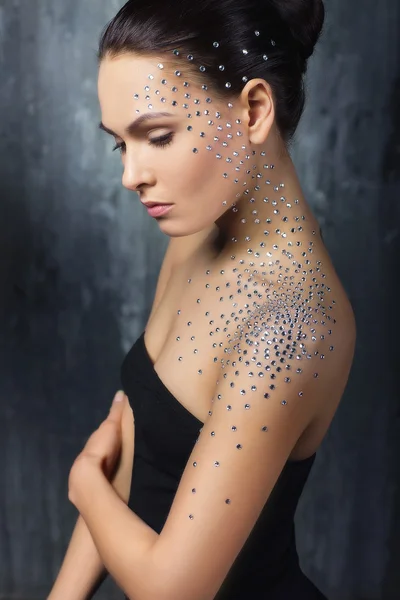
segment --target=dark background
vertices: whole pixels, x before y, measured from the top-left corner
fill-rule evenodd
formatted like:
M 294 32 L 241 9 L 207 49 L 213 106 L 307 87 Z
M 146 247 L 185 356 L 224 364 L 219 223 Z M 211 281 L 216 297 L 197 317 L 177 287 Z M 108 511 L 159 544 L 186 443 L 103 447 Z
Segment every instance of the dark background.
M 124 2 L 117 0 L 0 0 L 0 491 L 0 599 L 43 599 L 50 589 L 63 558 L 77 514 L 67 497 L 68 472 L 84 441 L 105 417 L 114 393 L 120 387 L 119 370 L 123 357 L 146 323 L 167 238 L 131 194 L 122 188 L 120 157 L 111 154 L 111 141 L 96 129 L 100 117 L 96 94 L 98 33 Z M 358 337 L 355 361 L 345 396 L 320 450 L 297 512 L 298 545 L 303 569 L 332 600 L 400 599 L 399 398 L 399 337 L 398 312 L 400 179 L 400 8 L 398 0 L 326 0 L 327 20 L 323 38 L 308 70 L 309 103 L 292 153 L 306 193 L 319 219 L 326 244 L 353 305 L 357 317 Z M 110 580 L 98 594 L 98 598 L 120 598 Z

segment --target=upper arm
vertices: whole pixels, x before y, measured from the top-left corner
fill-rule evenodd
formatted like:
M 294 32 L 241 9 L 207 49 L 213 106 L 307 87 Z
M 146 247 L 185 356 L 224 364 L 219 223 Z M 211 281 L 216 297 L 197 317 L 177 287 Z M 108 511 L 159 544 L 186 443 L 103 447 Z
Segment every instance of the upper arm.
M 238 334 L 226 344 L 210 412 L 186 466 L 167 520 L 153 550 L 160 586 L 158 598 L 181 600 L 211 600 L 217 593 L 256 522 L 296 443 L 314 416 L 317 403 L 323 401 L 323 390 L 329 385 L 334 385 L 341 359 L 340 348 L 333 352 L 336 327 L 309 319 L 300 320 L 294 310 L 291 315 L 272 308 L 254 315 Z

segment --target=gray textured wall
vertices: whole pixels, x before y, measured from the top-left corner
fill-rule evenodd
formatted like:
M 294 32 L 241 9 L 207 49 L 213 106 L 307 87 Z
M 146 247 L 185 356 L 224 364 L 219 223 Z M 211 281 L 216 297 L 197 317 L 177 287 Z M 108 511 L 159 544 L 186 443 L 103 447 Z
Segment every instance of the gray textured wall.
M 68 471 L 84 440 L 106 414 L 114 391 L 120 386 L 119 369 L 123 356 L 143 328 L 149 309 L 166 240 L 132 195 L 122 188 L 120 159 L 111 153 L 111 143 L 96 129 L 99 116 L 96 94 L 96 47 L 100 29 L 124 2 L 113 0 L 0 0 L 0 330 L 0 598 L 44 598 L 60 566 L 77 513 L 67 500 Z M 309 102 L 293 153 L 306 192 L 320 220 L 327 245 L 354 306 L 358 324 L 357 354 L 346 395 L 320 451 L 296 515 L 302 567 L 333 600 L 399 599 L 400 517 L 398 457 L 399 451 L 399 385 L 394 376 L 398 367 L 396 276 L 399 270 L 400 144 L 400 9 L 398 0 L 326 0 L 328 14 L 325 35 L 309 71 Z M 109 581 L 98 594 L 99 598 L 121 597 Z

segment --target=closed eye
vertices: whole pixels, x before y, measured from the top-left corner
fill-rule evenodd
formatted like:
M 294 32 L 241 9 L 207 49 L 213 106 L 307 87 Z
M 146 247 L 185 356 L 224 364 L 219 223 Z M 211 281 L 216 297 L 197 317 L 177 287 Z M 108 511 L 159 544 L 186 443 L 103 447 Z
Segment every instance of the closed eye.
M 154 145 L 158 147 L 165 147 L 171 143 L 173 139 L 173 133 L 169 133 L 162 136 L 155 138 L 151 139 L 150 137 L 149 142 L 150 145 Z
M 164 148 L 172 142 L 174 135 L 172 132 L 167 134 L 156 138 L 149 139 L 148 142 L 149 144 L 157 147 Z M 122 143 L 117 143 L 113 149 L 113 151 L 119 150 L 122 154 L 126 152 L 126 146 L 125 142 L 120 142 Z

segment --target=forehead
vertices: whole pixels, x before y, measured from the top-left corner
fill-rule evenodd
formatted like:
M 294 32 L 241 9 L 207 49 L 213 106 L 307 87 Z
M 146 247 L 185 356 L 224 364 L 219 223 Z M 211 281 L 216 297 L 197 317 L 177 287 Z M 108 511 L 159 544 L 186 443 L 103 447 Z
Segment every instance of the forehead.
M 122 99 L 127 96 L 131 99 L 133 94 L 138 94 L 140 100 L 145 100 L 147 95 L 153 99 L 155 95 L 170 96 L 174 93 L 171 88 L 176 87 L 175 93 L 179 92 L 183 94 L 189 90 L 184 86 L 184 82 L 188 82 L 192 91 L 201 92 L 201 85 L 195 82 L 192 75 L 171 61 L 167 62 L 165 58 L 141 56 L 130 53 L 112 58 L 108 57 L 104 58 L 100 64 L 98 82 L 98 88 L 100 100 L 109 98 L 113 96 Z M 178 69 L 182 73 L 179 77 L 175 74 Z
M 167 112 L 179 118 L 186 116 L 191 118 L 200 117 L 211 119 L 217 115 L 221 118 L 225 102 L 213 94 L 211 85 L 201 77 L 190 71 L 187 65 L 167 57 L 147 56 L 141 56 L 130 52 L 116 57 L 107 57 L 102 60 L 99 67 L 98 90 L 103 122 L 116 131 L 129 118 L 151 112 Z
M 143 89 L 144 82 L 148 79 L 149 74 L 156 76 L 157 66 L 157 62 L 148 57 L 143 57 L 131 53 L 113 57 L 107 57 L 102 60 L 100 64 L 98 81 L 99 83 L 99 90 L 102 91 L 112 85 L 120 89 L 129 88 L 129 91 L 140 86 Z

